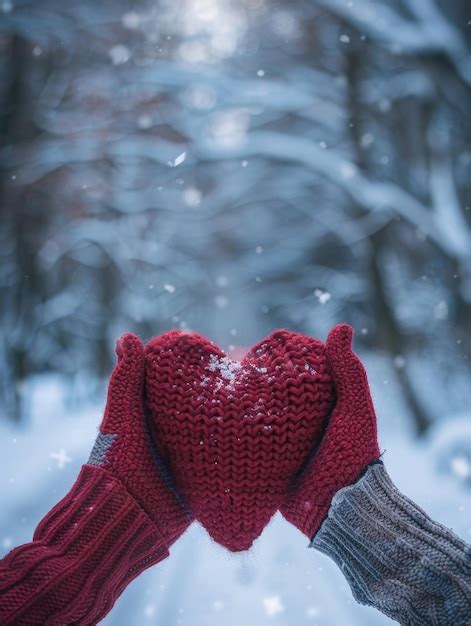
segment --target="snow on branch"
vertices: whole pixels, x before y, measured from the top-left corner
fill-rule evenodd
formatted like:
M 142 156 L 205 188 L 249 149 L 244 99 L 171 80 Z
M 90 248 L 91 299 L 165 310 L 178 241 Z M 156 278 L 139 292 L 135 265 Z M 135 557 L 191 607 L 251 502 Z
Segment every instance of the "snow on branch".
M 459 260 L 469 257 L 471 246 L 471 235 L 468 228 L 464 228 L 462 236 L 468 242 L 466 246 L 456 244 L 456 237 L 441 227 L 440 217 L 433 208 L 427 206 L 393 182 L 369 180 L 354 163 L 332 150 L 323 150 L 308 139 L 272 132 L 260 131 L 248 134 L 245 142 L 237 146 L 226 147 L 202 140 L 197 148 L 202 159 L 245 158 L 252 156 L 266 157 L 289 162 L 296 162 L 314 171 L 340 187 L 366 210 L 373 211 L 387 211 L 400 216 L 431 239 L 447 254 Z
M 390 6 L 383 3 L 370 0 L 358 0 L 354 3 L 343 0 L 318 0 L 318 4 L 322 6 L 329 12 L 343 19 L 362 33 L 367 35 L 380 45 L 388 47 L 395 54 L 422 54 L 441 53 L 447 57 L 463 81 L 471 84 L 471 60 L 469 48 L 458 30 L 448 22 L 432 0 L 405 0 L 404 4 L 409 12 L 417 18 L 415 20 L 405 18 Z

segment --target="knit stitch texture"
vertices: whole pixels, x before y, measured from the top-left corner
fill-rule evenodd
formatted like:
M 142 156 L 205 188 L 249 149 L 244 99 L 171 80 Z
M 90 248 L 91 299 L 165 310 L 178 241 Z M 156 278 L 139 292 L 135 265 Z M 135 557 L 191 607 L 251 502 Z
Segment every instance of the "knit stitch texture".
M 165 557 L 169 547 L 187 528 L 192 517 L 154 445 L 148 424 L 144 401 L 145 356 L 142 344 L 136 336 L 126 333 L 117 342 L 118 361 L 111 376 L 103 420 L 87 465 L 83 466 L 81 473 L 70 493 L 46 516 L 36 530 L 33 542 L 16 548 L 0 562 L 0 624 L 30 625 L 43 624 L 95 624 L 111 607 L 126 585 L 142 570 Z
M 307 461 L 309 454 L 320 438 L 333 402 L 332 379 L 323 344 L 317 340 L 298 333 L 279 330 L 253 347 L 240 362 L 232 360 L 216 345 L 200 335 L 174 330 L 153 339 L 146 348 L 147 371 L 146 392 L 155 443 L 194 515 L 203 525 L 213 539 L 232 551 L 247 550 L 260 534 L 285 497 L 288 486 Z
M 297 477 L 290 487 L 288 495 L 280 510 L 286 518 L 310 538 L 314 535 L 327 515 L 332 499 L 338 490 L 356 481 L 362 474 L 370 463 L 378 459 L 380 454 L 377 438 L 376 417 L 369 389 L 366 372 L 358 357 L 351 351 L 353 329 L 344 323 L 335 327 L 328 336 L 325 347 L 328 364 L 333 377 L 336 397 L 335 406 L 329 419 L 326 431 L 318 448 L 313 450 L 312 461 L 306 467 L 306 471 Z
M 370 466 L 362 478 L 353 485 L 340 490 L 334 498 L 327 518 L 314 538 L 311 545 L 334 559 L 346 577 L 357 601 L 374 607 L 405 626 L 469 626 L 471 622 L 471 546 L 466 544 L 451 531 L 428 517 L 426 513 L 398 491 L 389 477 L 381 461 Z
M 159 526 L 166 537 L 167 547 L 172 544 L 188 526 L 192 518 L 178 493 L 172 487 L 171 479 L 160 462 L 157 451 L 152 440 L 145 410 L 144 395 L 145 362 L 144 349 L 139 339 L 128 332 L 119 339 L 116 349 L 119 359 L 110 379 L 106 406 L 98 437 L 89 459 L 89 463 L 104 468 L 119 480 L 147 513 Z
M 122 591 L 140 572 L 168 556 L 166 533 L 155 524 L 114 476 L 100 467 L 85 465 L 70 492 L 49 512 L 36 529 L 33 541 L 16 548 L 0 561 L 0 625 L 5 626 L 36 626 L 44 624 L 51 626 L 66 626 L 77 623 L 83 626 L 95 624 L 107 614 Z

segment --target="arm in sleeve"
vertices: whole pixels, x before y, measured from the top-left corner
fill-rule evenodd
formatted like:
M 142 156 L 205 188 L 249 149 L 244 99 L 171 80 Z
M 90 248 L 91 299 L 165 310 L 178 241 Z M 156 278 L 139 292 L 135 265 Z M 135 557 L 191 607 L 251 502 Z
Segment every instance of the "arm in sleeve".
M 167 557 L 169 553 L 164 538 L 166 533 L 154 523 L 117 478 L 103 468 L 86 464 L 82 469 L 72 489 L 41 521 L 34 534 L 33 541 L 15 548 L 0 561 L 0 623 L 4 626 L 13 624 L 17 626 L 87 624 L 95 624 L 109 612 L 117 598 L 129 583 L 143 570 Z
M 382 462 L 378 461 L 368 467 L 364 475 L 354 484 L 340 490 L 334 497 L 328 515 L 309 545 L 332 557 L 343 572 L 357 601 L 377 608 L 391 618 L 404 625 L 443 626 L 471 626 L 471 548 L 444 526 L 431 520 L 424 511 L 399 492 L 390 479 Z

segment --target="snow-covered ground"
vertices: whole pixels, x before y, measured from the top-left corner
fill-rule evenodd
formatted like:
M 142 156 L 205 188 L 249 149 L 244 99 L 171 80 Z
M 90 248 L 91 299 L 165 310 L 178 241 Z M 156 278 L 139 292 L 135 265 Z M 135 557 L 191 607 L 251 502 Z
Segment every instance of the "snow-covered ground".
M 373 609 L 356 605 L 348 586 L 336 565 L 323 555 L 307 548 L 308 541 L 277 514 L 249 552 L 235 555 L 215 544 L 198 524 L 194 524 L 172 549 L 170 558 L 146 572 L 129 586 L 103 623 L 112 626 L 143 624 L 207 626 L 239 626 L 243 622 L 256 625 L 377 626 L 393 622 Z M 65 399 L 64 388 L 56 378 L 36 379 L 25 391 L 30 397 L 32 412 L 30 423 L 20 430 L 4 423 L 0 426 L 0 490 L 2 505 L 0 512 L 0 548 L 2 555 L 16 545 L 28 541 L 37 522 L 68 489 L 92 446 L 101 415 L 102 403 L 71 409 Z M 399 403 L 393 368 L 389 369 L 381 357 L 371 356 L 367 361 L 380 427 L 380 439 L 387 468 L 398 486 L 437 520 L 451 527 L 467 541 L 471 541 L 471 504 L 466 459 L 462 454 L 451 461 L 451 471 L 446 473 L 442 453 L 446 447 L 471 443 L 471 420 L 464 416 L 444 424 L 420 444 L 412 442 L 404 407 Z

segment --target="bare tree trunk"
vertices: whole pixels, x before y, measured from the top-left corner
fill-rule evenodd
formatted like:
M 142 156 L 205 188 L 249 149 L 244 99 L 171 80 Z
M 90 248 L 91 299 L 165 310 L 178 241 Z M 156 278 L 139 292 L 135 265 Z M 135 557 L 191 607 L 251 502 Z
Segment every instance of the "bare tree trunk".
M 372 292 L 371 299 L 375 311 L 374 316 L 377 322 L 376 345 L 384 347 L 393 360 L 394 356 L 407 354 L 407 347 L 405 338 L 401 330 L 393 309 L 388 303 L 386 282 L 381 263 L 383 250 L 388 246 L 387 239 L 384 235 L 384 228 L 370 235 L 369 239 L 371 246 L 369 254 L 369 273 Z M 356 162 L 363 172 L 368 172 L 368 163 L 364 152 L 361 148 L 361 140 L 363 132 L 363 108 L 360 101 L 359 88 L 361 83 L 362 61 L 368 54 L 367 45 L 358 42 L 351 45 L 346 56 L 346 73 L 348 84 L 349 129 Z M 396 371 L 403 395 L 410 409 L 414 424 L 414 429 L 417 435 L 422 435 L 426 432 L 432 421 L 423 408 L 411 383 L 405 367 L 398 367 Z M 355 207 L 355 212 L 360 216 L 362 212 L 360 207 Z M 350 41 L 356 41 L 355 34 L 351 33 Z M 392 225 L 388 224 L 385 229 Z

